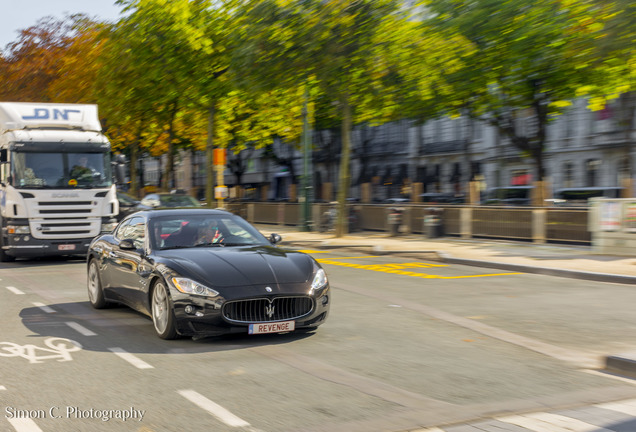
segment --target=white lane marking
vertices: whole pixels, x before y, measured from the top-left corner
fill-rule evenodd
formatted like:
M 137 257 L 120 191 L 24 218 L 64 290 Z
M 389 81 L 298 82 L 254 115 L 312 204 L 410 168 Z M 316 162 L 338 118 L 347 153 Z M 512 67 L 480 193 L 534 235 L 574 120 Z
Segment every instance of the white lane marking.
M 41 430 L 34 421 L 28 418 L 9 418 L 8 420 L 17 432 L 42 432 L 42 428 Z
M 154 367 L 135 356 L 118 347 L 114 347 L 112 348 L 108 348 L 109 350 L 121 358 L 127 361 L 137 368 L 142 369 L 149 369 Z
M 0 386 L 0 390 L 6 390 L 6 387 L 1 385 Z
M 615 402 L 599 404 L 595 405 L 597 407 L 614 411 L 634 416 L 636 416 L 636 399 L 631 399 Z
M 52 308 L 48 306 L 43 303 L 37 302 L 33 302 L 33 306 L 34 305 L 39 308 L 43 311 L 47 313 L 55 313 L 56 311 Z
M 24 295 L 25 293 L 18 289 L 12 286 L 8 286 L 5 288 L 17 295 Z
M 95 336 L 98 334 L 75 322 L 66 322 L 67 325 L 81 334 L 85 336 Z
M 226 409 L 200 394 L 193 390 L 179 390 L 178 393 L 199 407 L 207 411 L 219 420 L 228 425 L 234 427 L 250 427 L 249 423 L 236 416 Z
M 612 432 L 611 430 L 598 426 L 573 418 L 552 413 L 539 412 L 541 413 L 537 413 L 527 414 L 528 417 L 543 421 L 563 428 L 568 431 L 577 432 Z
M 518 415 L 496 418 L 497 420 L 523 427 L 536 432 L 612 432 L 610 430 L 594 425 L 572 418 L 556 414 L 541 412 L 522 415 Z

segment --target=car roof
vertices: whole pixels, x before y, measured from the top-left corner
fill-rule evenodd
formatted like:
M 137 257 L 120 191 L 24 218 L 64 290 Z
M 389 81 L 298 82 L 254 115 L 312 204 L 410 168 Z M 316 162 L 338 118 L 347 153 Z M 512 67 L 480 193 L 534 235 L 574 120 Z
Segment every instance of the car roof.
M 145 210 L 135 213 L 136 216 L 142 216 L 148 219 L 159 218 L 157 217 L 173 216 L 175 217 L 193 215 L 193 214 L 202 215 L 234 215 L 231 212 L 219 209 L 199 208 L 193 207 L 195 208 L 181 208 L 159 209 Z

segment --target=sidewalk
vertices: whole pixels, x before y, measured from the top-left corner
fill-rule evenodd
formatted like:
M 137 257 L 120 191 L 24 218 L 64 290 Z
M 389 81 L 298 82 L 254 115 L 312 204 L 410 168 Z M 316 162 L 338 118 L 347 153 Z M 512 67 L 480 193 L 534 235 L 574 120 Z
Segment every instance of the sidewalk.
M 593 253 L 590 246 L 539 244 L 498 240 L 467 240 L 451 237 L 428 239 L 421 235 L 401 235 L 394 237 L 385 232 L 361 232 L 348 234 L 341 238 L 336 238 L 334 233 L 302 232 L 296 227 L 275 225 L 257 224 L 256 227 L 267 236 L 271 233 L 278 233 L 283 237 L 282 246 L 287 246 L 308 248 L 338 248 L 376 255 L 392 254 L 448 263 L 493 268 L 515 272 L 534 273 L 612 283 L 632 284 L 636 285 L 636 252 L 634 257 L 601 255 Z M 636 352 L 606 357 L 606 370 L 625 375 L 636 377 Z
M 348 234 L 341 238 L 336 238 L 333 233 L 301 232 L 297 227 L 261 224 L 256 227 L 266 235 L 273 232 L 281 234 L 284 245 L 314 244 L 324 248 L 340 248 L 360 250 L 365 253 L 384 254 L 417 255 L 421 258 L 431 259 L 452 263 L 559 276 L 581 278 L 588 280 L 636 284 L 636 250 L 634 257 L 599 255 L 592 252 L 591 246 L 543 244 L 497 240 L 460 239 L 455 237 L 445 237 L 428 239 L 421 235 L 401 235 L 394 237 L 385 232 L 361 232 Z

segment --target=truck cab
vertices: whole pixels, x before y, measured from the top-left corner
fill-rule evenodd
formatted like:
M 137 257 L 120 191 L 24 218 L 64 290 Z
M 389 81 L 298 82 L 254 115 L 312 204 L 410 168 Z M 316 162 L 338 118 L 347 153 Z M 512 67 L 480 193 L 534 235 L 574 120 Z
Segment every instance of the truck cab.
M 92 239 L 101 233 L 112 230 L 116 222 L 118 202 L 111 172 L 110 142 L 102 133 L 95 105 L 28 103 L 0 103 L 0 261 L 10 261 L 18 257 L 40 257 L 44 256 L 85 254 Z

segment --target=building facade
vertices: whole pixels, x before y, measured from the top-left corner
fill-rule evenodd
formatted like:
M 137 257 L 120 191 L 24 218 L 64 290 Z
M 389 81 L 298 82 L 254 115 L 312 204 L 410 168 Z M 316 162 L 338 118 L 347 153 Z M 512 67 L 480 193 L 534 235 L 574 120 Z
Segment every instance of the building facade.
M 376 202 L 395 197 L 411 197 L 413 185 L 418 184 L 422 193 L 440 192 L 466 195 L 469 181 L 477 181 L 482 189 L 515 185 L 528 185 L 537 180 L 533 160 L 524 154 L 486 122 L 462 118 L 443 117 L 419 125 L 407 119 L 377 126 L 359 125 L 353 130 L 352 139 L 350 198 L 362 198 L 365 186 L 369 185 L 370 200 Z M 576 101 L 565 114 L 556 118 L 548 125 L 544 159 L 548 181 L 553 190 L 569 187 L 626 187 L 630 197 L 635 154 L 632 144 L 636 138 L 634 131 L 625 128 L 612 105 L 599 112 L 588 110 L 586 100 Z M 241 186 L 240 196 L 263 200 L 293 200 L 297 198 L 297 184 L 303 172 L 303 153 L 277 140 L 272 151 L 256 150 L 228 156 L 240 160 L 225 170 L 225 183 L 229 186 Z M 313 132 L 311 157 L 312 191 L 314 199 L 329 201 L 334 199 L 337 187 L 341 142 L 338 129 Z M 175 186 L 201 198 L 206 176 L 205 154 L 198 152 L 182 151 L 175 160 Z M 165 162 L 154 158 L 144 160 L 144 185 L 158 185 Z M 535 125 L 532 116 L 519 118 L 517 127 L 530 133 Z

